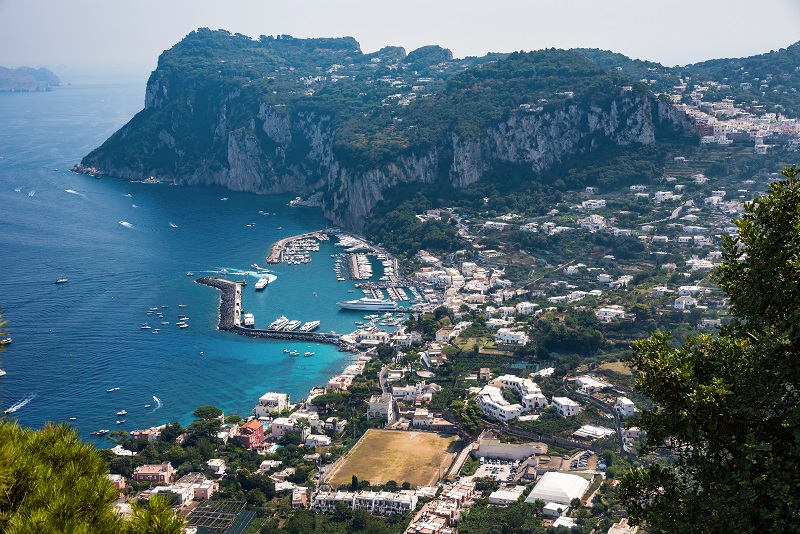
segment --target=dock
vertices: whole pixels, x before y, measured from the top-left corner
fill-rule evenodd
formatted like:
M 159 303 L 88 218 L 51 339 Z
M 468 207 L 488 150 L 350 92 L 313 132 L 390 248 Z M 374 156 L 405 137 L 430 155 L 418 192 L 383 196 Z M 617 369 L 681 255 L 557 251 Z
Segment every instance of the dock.
M 275 264 L 283 262 L 283 254 L 287 246 L 291 243 L 297 240 L 311 238 L 316 238 L 320 240 L 324 240 L 328 238 L 325 232 L 321 230 L 288 237 L 277 241 L 271 246 L 269 254 L 266 259 L 266 264 Z M 324 235 L 326 237 L 320 237 Z
M 217 289 L 221 291 L 218 329 L 252 338 L 273 339 L 333 344 L 351 350 L 352 346 L 345 342 L 338 334 L 291 331 L 283 331 L 248 328 L 242 325 L 241 283 L 230 281 L 212 276 L 208 276 L 195 279 L 196 283 Z

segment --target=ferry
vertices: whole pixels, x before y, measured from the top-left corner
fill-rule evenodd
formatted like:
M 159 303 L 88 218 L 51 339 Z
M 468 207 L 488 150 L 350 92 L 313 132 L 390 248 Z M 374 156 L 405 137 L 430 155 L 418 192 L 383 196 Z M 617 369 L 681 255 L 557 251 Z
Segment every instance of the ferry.
M 397 307 L 396 302 L 389 299 L 380 299 L 363 297 L 357 300 L 341 301 L 336 303 L 341 309 L 355 310 L 378 311 L 396 311 Z
M 269 282 L 267 278 L 261 278 L 256 282 L 255 286 L 255 290 L 258 291 L 262 290 L 267 286 Z
M 292 320 L 287 323 L 283 329 L 285 331 L 293 331 L 297 329 L 301 324 L 301 321 L 297 320 Z
M 307 322 L 300 327 L 300 331 L 303 332 L 310 332 L 314 330 L 319 327 L 320 323 L 320 321 L 317 320 L 313 321 Z
M 273 322 L 266 328 L 269 330 L 280 330 L 290 322 L 285 316 L 281 316 Z

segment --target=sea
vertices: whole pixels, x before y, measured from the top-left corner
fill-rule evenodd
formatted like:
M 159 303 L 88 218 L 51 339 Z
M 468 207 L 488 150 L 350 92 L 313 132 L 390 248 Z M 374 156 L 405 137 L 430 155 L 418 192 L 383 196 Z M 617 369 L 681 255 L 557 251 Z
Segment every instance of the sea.
M 228 414 L 248 415 L 263 392 L 287 392 L 293 401 L 302 400 L 314 385 L 323 385 L 354 357 L 332 345 L 245 338 L 218 330 L 219 291 L 193 282 L 198 277 L 228 270 L 227 279 L 249 281 L 244 289 L 243 308 L 254 315 L 259 329 L 281 316 L 304 321 L 321 320 L 320 331 L 351 332 L 364 312 L 340 311 L 335 302 L 362 296 L 352 281 L 338 282 L 333 270 L 336 238 L 324 242 L 307 265 L 269 265 L 271 283 L 258 294 L 253 287 L 260 276 L 251 265 L 263 266 L 271 244 L 280 238 L 328 227 L 318 208 L 289 207 L 289 196 L 261 196 L 212 187 L 178 187 L 72 174 L 69 169 L 143 108 L 144 84 L 93 81 L 62 86 L 50 93 L 0 93 L 0 305 L 11 342 L 0 355 L 0 366 L 8 373 L 0 378 L 0 408 L 17 408 L 7 416 L 36 429 L 48 422 L 66 422 L 78 428 L 83 438 L 104 447 L 108 440 L 89 434 L 100 429 L 128 431 L 176 421 L 188 425 L 195 407 L 214 404 Z M 188 315 L 188 328 L 177 327 L 178 314 Z M 300 357 L 289 356 L 285 349 L 300 351 Z M 383 275 L 378 262 L 375 277 Z

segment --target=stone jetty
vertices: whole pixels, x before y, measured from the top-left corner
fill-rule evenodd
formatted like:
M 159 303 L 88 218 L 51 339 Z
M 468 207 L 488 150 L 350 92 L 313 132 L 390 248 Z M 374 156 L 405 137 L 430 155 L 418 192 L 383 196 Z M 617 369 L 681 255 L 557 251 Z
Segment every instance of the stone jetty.
M 283 258 L 284 251 L 289 243 L 297 240 L 311 238 L 317 238 L 321 240 L 326 238 L 319 237 L 326 233 L 322 231 L 316 231 L 307 233 L 288 237 L 277 241 L 272 245 L 268 256 L 266 259 L 266 263 L 271 264 L 281 263 Z
M 221 292 L 218 329 L 221 330 L 252 338 L 275 339 L 333 344 L 343 348 L 350 349 L 354 347 L 347 343 L 338 335 L 330 333 L 291 332 L 272 330 L 244 328 L 237 319 L 242 315 L 241 296 L 241 284 L 212 276 L 207 276 L 196 279 L 196 283 L 219 289 Z

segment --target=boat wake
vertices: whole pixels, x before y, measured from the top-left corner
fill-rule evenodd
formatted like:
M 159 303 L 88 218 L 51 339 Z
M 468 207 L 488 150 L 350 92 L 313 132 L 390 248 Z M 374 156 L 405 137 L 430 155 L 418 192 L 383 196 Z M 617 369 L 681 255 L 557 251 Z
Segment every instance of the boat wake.
M 85 195 L 84 194 L 71 189 L 65 189 L 65 192 L 83 197 L 85 197 Z
M 17 402 L 7 409 L 5 411 L 6 414 L 13 413 L 27 405 L 30 402 L 36 397 L 36 394 L 33 394 L 28 397 Z
M 157 397 L 156 396 L 152 396 L 153 400 L 156 402 L 156 406 L 153 411 L 160 409 L 163 405 L 162 401 Z
M 34 188 L 33 190 L 29 191 L 28 194 L 29 197 L 33 197 L 35 195 L 36 191 Z
M 131 223 L 124 221 L 120 221 L 119 224 L 127 228 L 133 228 L 133 226 Z
M 178 228 L 178 225 L 172 222 L 169 222 L 169 225 L 173 228 Z

